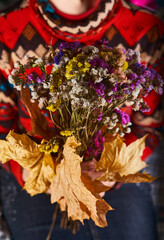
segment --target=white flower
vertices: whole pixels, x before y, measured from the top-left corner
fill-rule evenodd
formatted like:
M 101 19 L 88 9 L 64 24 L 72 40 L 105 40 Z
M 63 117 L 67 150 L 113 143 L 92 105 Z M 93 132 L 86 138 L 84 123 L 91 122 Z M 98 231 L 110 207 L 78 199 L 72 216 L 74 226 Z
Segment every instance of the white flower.
M 140 53 L 137 49 L 135 52 L 136 52 L 137 59 L 137 63 L 138 61 L 140 64 L 141 60 Z
M 106 94 L 108 95 L 109 96 L 113 95 L 113 91 L 110 92 Z
M 18 61 L 14 63 L 14 68 L 19 68 L 19 62 Z
M 36 60 L 35 61 L 36 64 L 40 64 L 44 62 L 43 61 L 41 57 Z
M 108 124 L 110 121 L 110 117 L 108 117 L 104 118 L 104 122 L 103 120 L 104 124 Z
M 43 82 L 43 88 L 48 89 L 50 88 L 50 83 L 49 82 L 47 83 Z
M 31 95 L 32 99 L 37 99 L 38 98 L 38 94 L 35 92 L 31 92 Z
M 42 97 L 40 98 L 39 99 L 39 104 L 41 104 L 45 102 L 46 100 L 47 102 L 47 98 L 46 97 Z
M 135 88 L 135 89 L 132 93 L 132 95 L 135 97 L 133 98 L 137 98 L 139 94 L 141 89 L 142 89 L 142 86 L 140 84 L 139 86 Z
M 115 78 L 111 77 L 110 79 L 109 77 L 109 82 L 113 83 L 114 81 L 115 83 Z
M 21 91 L 21 85 L 19 85 L 15 86 L 17 85 L 13 86 L 19 91 Z
M 140 102 L 136 102 L 133 106 L 133 110 L 136 111 L 138 111 L 140 108 Z
M 27 53 L 24 58 L 26 59 L 24 60 L 28 60 L 29 59 L 29 55 Z
M 64 57 L 63 59 L 65 63 L 69 61 L 69 58 L 68 57 Z
M 19 69 L 13 69 L 11 72 L 12 76 L 13 75 L 17 74 L 18 70 Z
M 123 137 L 125 135 L 122 131 L 120 134 L 119 132 L 120 137 Z
M 116 126 L 116 123 L 114 122 L 110 122 L 110 125 L 112 128 Z
M 99 106 L 105 106 L 106 102 L 106 101 L 103 97 L 102 99 L 101 97 Z
M 108 69 L 104 68 L 106 69 L 103 69 L 103 76 L 106 77 L 107 77 L 111 74 L 108 73 Z
M 83 108 L 85 108 L 89 107 L 89 102 L 84 99 L 83 100 Z
M 130 49 L 129 48 L 127 52 L 128 56 L 133 56 L 135 52 L 133 51 L 135 50 Z
M 33 85 L 29 85 L 30 90 L 33 91 L 34 91 L 34 86 Z
M 96 47 L 94 47 L 92 51 L 94 53 L 98 53 L 99 51 L 100 50 Z
M 86 88 L 82 89 L 84 90 L 84 94 L 88 94 L 88 89 Z
M 60 67 L 60 63 L 59 65 L 55 64 L 53 64 L 53 67 L 51 71 L 53 73 Z
M 97 75 L 98 73 L 98 69 L 97 71 L 94 67 L 93 69 L 92 67 L 91 72 L 93 75 Z
M 124 131 L 126 133 L 130 133 L 131 131 L 131 129 L 129 128 L 125 128 Z
M 111 119 L 112 117 L 113 121 L 115 119 L 117 119 L 117 114 L 116 113 L 112 113 Z
M 131 126 L 132 124 L 133 123 L 130 122 L 126 123 L 126 126 Z
M 56 96 L 56 92 L 49 92 L 49 95 L 53 96 L 52 97 Z
M 76 79 L 71 79 L 71 83 L 73 84 L 77 84 L 77 83 Z
M 10 84 L 14 84 L 15 82 L 13 78 L 12 79 L 12 75 L 9 75 L 8 78 L 8 80 Z
M 103 79 L 104 78 L 100 77 L 96 79 L 95 82 L 96 83 L 98 83 L 102 81 Z

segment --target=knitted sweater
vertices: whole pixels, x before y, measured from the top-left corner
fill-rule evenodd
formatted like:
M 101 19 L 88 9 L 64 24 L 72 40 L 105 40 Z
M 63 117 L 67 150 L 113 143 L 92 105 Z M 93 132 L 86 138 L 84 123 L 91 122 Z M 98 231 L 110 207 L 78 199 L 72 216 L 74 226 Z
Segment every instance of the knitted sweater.
M 95 40 L 102 39 L 108 40 L 111 47 L 116 46 L 135 49 L 141 51 L 141 60 L 146 64 L 153 65 L 160 72 L 162 68 L 161 60 L 162 52 L 162 47 L 161 38 L 164 30 L 164 26 L 158 17 L 154 13 L 147 10 L 119 0 L 98 0 L 93 8 L 82 14 L 77 16 L 65 14 L 61 12 L 54 7 L 46 0 L 25 0 L 17 4 L 11 8 L 0 14 L 0 137 L 4 138 L 11 128 L 18 132 L 26 132 L 31 130 L 30 118 L 26 108 L 22 103 L 17 93 L 8 82 L 7 78 L 13 66 L 14 62 L 18 60 L 24 62 L 24 55 L 40 57 L 46 56 L 48 49 L 50 43 L 54 48 L 58 45 L 60 41 L 67 41 L 71 42 L 77 40 L 86 45 L 93 43 Z M 144 160 L 150 155 L 157 145 L 157 130 L 163 124 L 163 120 L 160 114 L 161 112 L 160 96 L 153 91 L 144 99 L 152 110 L 147 113 L 135 112 L 134 114 L 130 108 L 125 108 L 131 115 L 133 123 L 132 132 L 126 136 L 126 140 L 127 144 L 149 132 L 149 136 L 146 142 L 146 147 L 142 158 Z M 10 168 L 20 185 L 23 185 L 21 170 L 15 161 L 10 161 Z M 42 113 L 46 115 L 46 111 L 43 109 Z

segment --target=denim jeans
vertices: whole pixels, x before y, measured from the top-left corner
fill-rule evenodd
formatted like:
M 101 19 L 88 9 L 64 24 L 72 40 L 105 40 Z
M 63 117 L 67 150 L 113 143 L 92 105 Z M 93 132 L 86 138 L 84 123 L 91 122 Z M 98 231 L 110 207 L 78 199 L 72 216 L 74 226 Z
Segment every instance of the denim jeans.
M 107 192 L 104 198 L 115 210 L 107 212 L 108 227 L 102 228 L 95 226 L 92 220 L 86 220 L 83 225 L 81 225 L 80 231 L 73 235 L 70 230 L 64 230 L 60 228 L 60 218 L 58 217 L 55 224 L 51 238 L 51 240 L 126 240 L 157 240 L 156 222 L 156 218 L 154 209 L 150 195 L 148 184 L 125 184 L 120 188 L 111 192 Z M 55 208 L 55 204 L 50 204 L 50 195 L 42 194 L 32 197 L 23 190 L 20 187 L 11 173 L 7 172 L 1 168 L 0 172 L 1 186 L 1 199 L 4 215 L 10 231 L 11 232 L 12 240 L 46 240 L 52 220 L 52 218 Z

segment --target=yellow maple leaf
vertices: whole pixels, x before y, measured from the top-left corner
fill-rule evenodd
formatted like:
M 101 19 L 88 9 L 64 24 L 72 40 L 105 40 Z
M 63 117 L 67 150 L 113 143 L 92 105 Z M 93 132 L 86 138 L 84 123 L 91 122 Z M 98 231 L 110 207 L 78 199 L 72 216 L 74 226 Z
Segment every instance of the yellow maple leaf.
M 91 217 L 94 221 L 97 226 L 103 227 L 107 225 L 106 218 L 105 216 L 108 210 L 112 210 L 112 208 L 100 197 L 98 193 L 104 191 L 105 186 L 98 181 L 93 181 L 90 177 L 83 175 L 81 177 L 81 168 L 80 164 L 82 161 L 82 157 L 81 157 L 75 153 L 76 149 L 81 143 L 77 142 L 74 136 L 68 137 L 66 142 L 64 146 L 63 154 L 64 158 L 61 161 L 56 168 L 56 174 L 52 182 L 51 187 L 51 203 L 58 202 L 62 211 L 67 210 L 68 216 L 70 218 L 73 220 L 79 220 L 83 223 L 83 219 L 88 219 Z
M 25 134 L 17 134 L 13 132 L 15 131 L 10 131 L 6 138 L 6 142 L 5 140 L 0 140 L 0 160 L 3 164 L 4 163 L 12 159 L 20 164 L 22 167 L 27 169 L 30 173 L 26 183 L 25 182 L 24 189 L 32 196 L 39 193 L 46 192 L 48 191 L 50 185 L 53 178 L 55 174 L 54 169 L 54 164 L 51 155 L 40 152 L 39 147 L 39 145 L 32 140 Z
M 145 147 L 145 139 L 147 135 L 133 142 L 127 146 L 126 145 L 120 137 L 118 136 L 114 139 L 112 139 L 112 141 L 105 142 L 104 149 L 102 153 L 101 158 L 97 163 L 96 165 L 96 169 L 99 170 L 104 171 L 105 173 L 101 178 L 100 176 L 99 180 L 104 181 L 112 181 L 133 182 L 140 182 L 145 181 L 149 182 L 155 180 L 150 175 L 146 174 L 138 173 L 140 170 L 146 167 L 146 163 L 141 160 L 141 157 L 143 153 L 143 151 Z

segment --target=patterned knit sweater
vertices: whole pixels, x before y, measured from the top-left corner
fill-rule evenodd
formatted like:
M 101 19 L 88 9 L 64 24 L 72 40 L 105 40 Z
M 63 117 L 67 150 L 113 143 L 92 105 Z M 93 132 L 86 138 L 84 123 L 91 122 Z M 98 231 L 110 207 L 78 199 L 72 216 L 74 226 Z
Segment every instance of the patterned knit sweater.
M 108 40 L 111 47 L 116 46 L 135 49 L 141 51 L 141 57 L 143 62 L 154 67 L 162 74 L 162 35 L 164 31 L 164 27 L 162 23 L 155 13 L 149 11 L 120 0 L 97 0 L 95 6 L 83 14 L 77 16 L 65 14 L 59 11 L 46 0 L 24 0 L 4 12 L 0 13 L 0 137 L 4 139 L 6 135 L 12 128 L 17 132 L 26 132 L 30 130 L 30 119 L 27 110 L 21 101 L 17 92 L 12 88 L 7 79 L 9 74 L 12 69 L 14 62 L 18 60 L 24 62 L 25 55 L 40 57 L 45 56 L 48 52 L 48 45 L 51 44 L 54 48 L 58 45 L 60 41 L 67 41 L 71 42 L 77 40 L 86 45 L 90 44 L 99 39 L 103 39 Z M 161 113 L 161 97 L 153 91 L 144 99 L 152 110 L 148 113 L 137 112 L 133 113 L 130 108 L 125 110 L 131 114 L 133 123 L 132 132 L 125 137 L 128 144 L 138 138 L 142 137 L 145 133 L 149 132 L 143 156 L 143 161 L 150 155 L 157 145 L 158 128 L 163 124 L 163 119 Z M 20 167 L 14 161 L 10 161 L 10 165 L 6 166 L 11 170 L 17 179 L 18 183 L 23 186 L 22 176 Z M 47 113 L 43 108 L 43 114 Z

